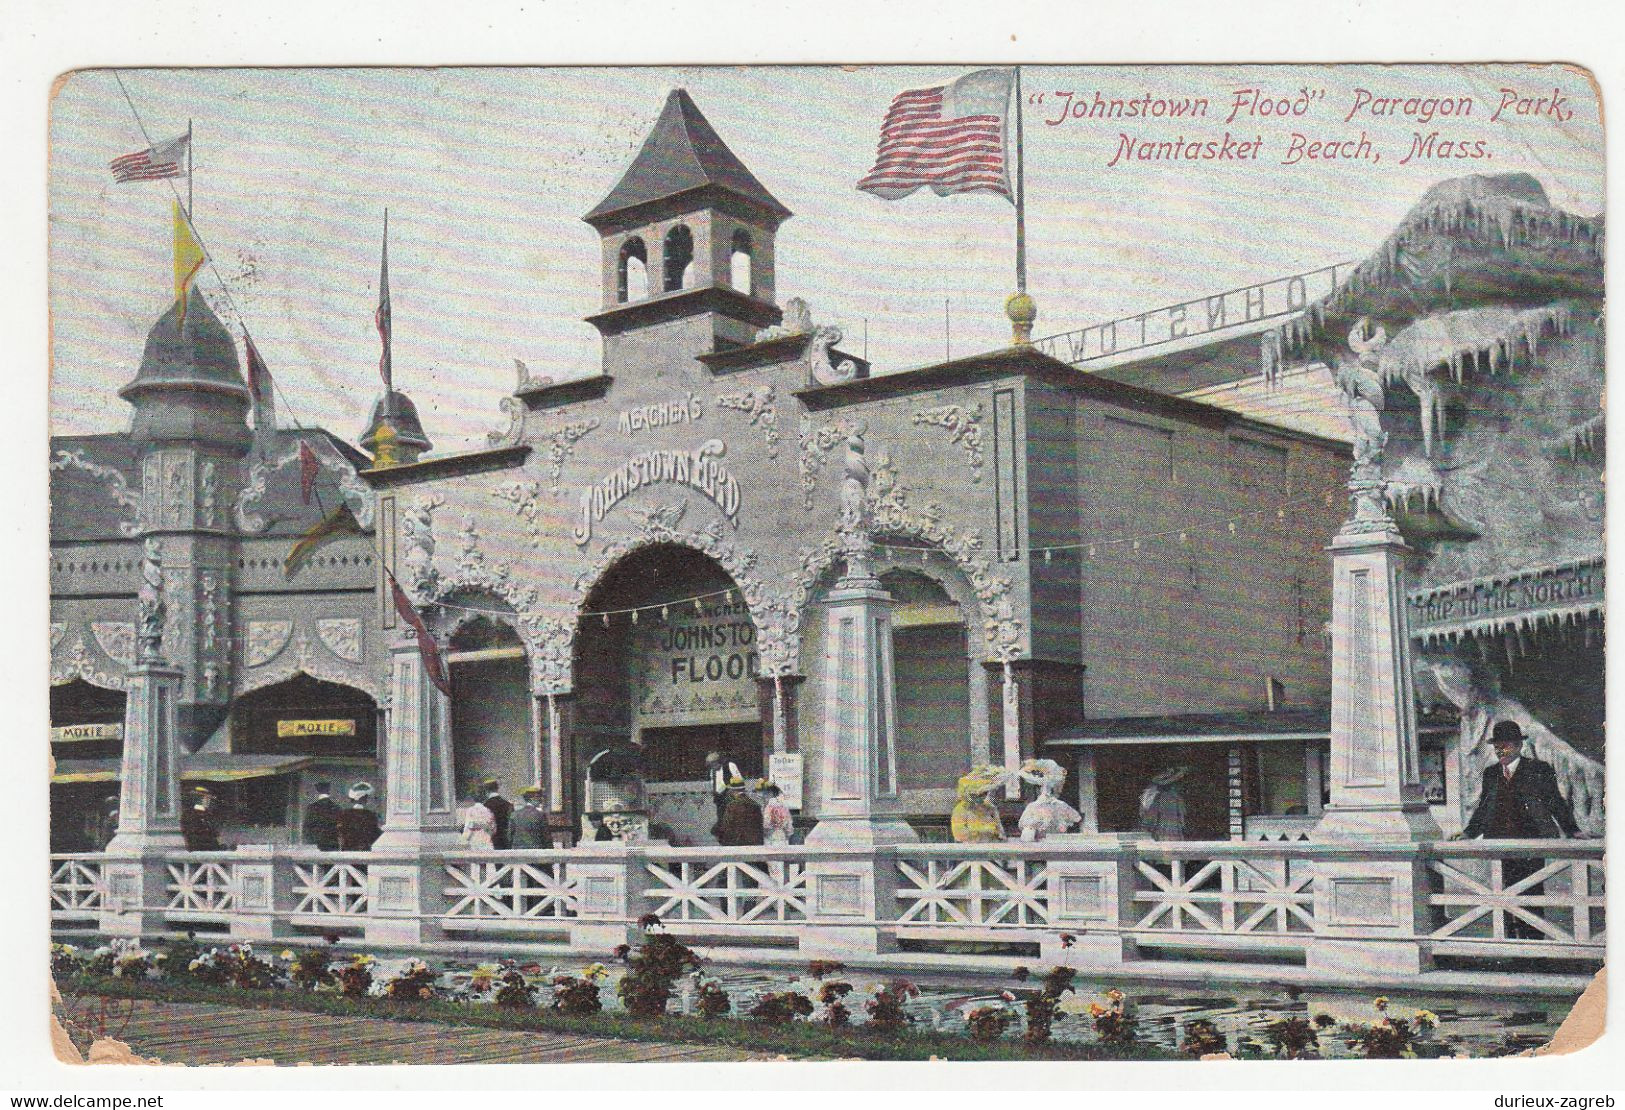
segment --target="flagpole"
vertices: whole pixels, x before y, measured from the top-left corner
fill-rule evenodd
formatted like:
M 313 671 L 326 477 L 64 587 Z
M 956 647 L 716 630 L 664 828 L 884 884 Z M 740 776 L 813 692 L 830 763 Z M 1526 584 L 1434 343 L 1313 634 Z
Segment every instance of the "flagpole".
M 193 123 L 189 118 L 187 137 L 188 167 L 187 171 L 188 185 L 188 197 L 187 212 L 188 222 L 192 220 L 193 206 Z
M 1025 293 L 1027 288 L 1025 225 L 1024 166 L 1024 139 L 1021 68 L 1018 64 L 1015 68 L 1016 193 L 1015 198 L 1016 220 L 1016 277 L 1018 293 Z

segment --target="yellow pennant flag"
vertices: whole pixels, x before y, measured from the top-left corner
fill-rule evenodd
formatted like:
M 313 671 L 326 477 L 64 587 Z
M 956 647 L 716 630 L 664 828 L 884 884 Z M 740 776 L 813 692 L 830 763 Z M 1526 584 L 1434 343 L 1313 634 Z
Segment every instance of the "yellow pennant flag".
M 284 560 L 284 573 L 287 578 L 293 577 L 305 564 L 314 551 L 328 542 L 349 535 L 364 535 L 363 530 L 348 505 L 341 502 L 339 506 L 300 536 Z
M 175 201 L 173 206 L 174 280 L 175 293 L 180 306 L 180 322 L 184 324 L 187 301 L 192 282 L 206 260 L 206 256 L 191 227 L 190 222 L 179 203 Z

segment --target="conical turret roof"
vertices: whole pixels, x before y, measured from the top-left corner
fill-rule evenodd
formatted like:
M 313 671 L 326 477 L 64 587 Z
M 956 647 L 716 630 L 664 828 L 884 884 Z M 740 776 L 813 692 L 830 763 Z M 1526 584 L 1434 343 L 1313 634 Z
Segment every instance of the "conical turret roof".
M 120 390 L 120 395 L 128 398 L 149 388 L 173 386 L 212 386 L 247 393 L 234 342 L 222 323 L 195 286 L 191 291 L 183 322 L 178 299 L 149 331 L 139 371 L 134 379 Z
M 589 224 L 602 228 L 627 211 L 706 189 L 742 202 L 778 223 L 792 213 L 775 199 L 718 135 L 683 88 L 671 90 L 660 116 L 633 161 L 611 192 L 583 218 Z

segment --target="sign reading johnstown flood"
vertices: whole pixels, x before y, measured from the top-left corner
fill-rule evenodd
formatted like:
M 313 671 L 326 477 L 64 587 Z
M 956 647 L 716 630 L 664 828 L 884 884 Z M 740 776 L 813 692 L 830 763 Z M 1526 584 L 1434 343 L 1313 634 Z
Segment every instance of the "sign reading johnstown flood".
M 637 715 L 649 725 L 691 724 L 754 719 L 758 704 L 756 680 L 760 669 L 755 627 L 744 603 L 707 602 L 699 613 L 672 611 L 667 619 L 655 619 L 635 637 L 633 665 L 636 671 Z
M 502 1005 L 504 1030 L 423 1036 L 441 1059 L 504 1042 L 511 1058 L 580 1017 L 622 1054 L 647 1010 L 682 1053 L 798 1050 L 821 1056 L 990 1057 L 1480 1055 L 1537 1047 L 1605 960 L 1604 198 L 1600 102 L 1586 75 L 1563 66 L 876 66 L 804 68 L 79 71 L 53 91 L 51 173 L 51 238 L 51 918 L 74 989 L 142 994 L 144 1031 L 198 979 L 229 1009 L 239 982 L 307 985 L 343 938 L 324 1005 L 361 1024 L 415 997 L 432 1025 Z M 707 975 L 663 985 L 648 976 L 667 945 L 690 947 Z M 814 983 L 801 969 L 831 959 L 873 970 L 872 985 Z M 195 945 L 137 975 L 137 955 L 191 931 Z M 518 965 L 544 941 L 561 971 L 531 978 Z M 120 937 L 117 985 L 88 953 Z M 895 983 L 912 966 L 931 969 L 919 998 Z M 1009 981 L 1013 952 L 1046 978 Z M 762 1032 L 779 1010 L 807 1036 Z

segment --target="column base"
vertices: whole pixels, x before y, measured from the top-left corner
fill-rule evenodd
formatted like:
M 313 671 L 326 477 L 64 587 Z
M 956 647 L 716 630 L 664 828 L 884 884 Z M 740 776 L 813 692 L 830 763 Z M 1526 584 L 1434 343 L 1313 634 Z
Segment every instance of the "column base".
M 364 938 L 369 944 L 412 945 L 443 939 L 444 935 L 439 916 L 444 903 L 443 863 L 437 859 L 412 862 L 368 864 L 367 881 L 369 913 L 364 920 Z
M 450 828 L 438 829 L 404 828 L 392 829 L 386 826 L 378 839 L 372 846 L 371 851 L 382 853 L 395 853 L 419 855 L 457 852 L 469 848 L 458 831 Z
M 98 931 L 109 936 L 138 937 L 163 932 L 167 926 L 164 909 L 168 901 L 168 873 L 160 855 L 150 854 L 144 857 L 107 860 L 103 865 L 102 874 L 104 886 L 103 907 L 98 917 Z
M 1442 839 L 1443 834 L 1425 802 L 1402 802 L 1391 804 L 1358 805 L 1336 804 L 1327 806 L 1314 831 L 1313 838 L 1317 840 L 1345 840 L 1403 842 L 1433 841 Z
M 177 831 L 118 832 L 103 850 L 110 854 L 134 856 L 159 855 L 168 852 L 185 851 L 185 841 L 181 833 Z
M 919 843 L 919 834 L 902 818 L 874 816 L 860 817 L 822 816 L 806 837 L 806 844 L 813 846 L 835 846 L 863 848 L 897 844 Z

